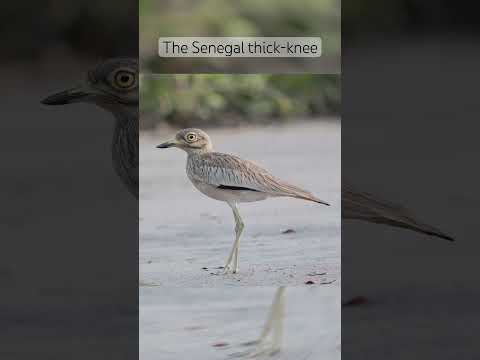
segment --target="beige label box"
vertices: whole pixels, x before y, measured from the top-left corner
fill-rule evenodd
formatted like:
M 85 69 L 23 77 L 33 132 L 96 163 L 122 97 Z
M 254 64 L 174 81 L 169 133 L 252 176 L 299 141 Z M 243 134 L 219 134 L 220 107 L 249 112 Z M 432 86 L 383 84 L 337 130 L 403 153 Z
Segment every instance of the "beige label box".
M 221 57 L 225 58 L 232 57 L 320 57 L 322 50 L 322 41 L 320 37 L 161 37 L 158 41 L 158 53 L 160 57 Z

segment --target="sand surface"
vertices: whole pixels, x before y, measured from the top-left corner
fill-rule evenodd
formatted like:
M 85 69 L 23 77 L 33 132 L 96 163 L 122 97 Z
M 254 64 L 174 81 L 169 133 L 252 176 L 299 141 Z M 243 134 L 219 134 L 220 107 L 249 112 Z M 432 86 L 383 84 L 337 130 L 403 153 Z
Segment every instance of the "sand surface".
M 211 360 L 242 359 L 255 348 L 242 344 L 257 339 L 261 331 L 276 290 L 272 287 L 229 287 L 222 289 L 191 288 L 187 289 L 173 288 L 168 291 L 160 287 L 149 288 L 143 287 L 140 291 L 140 360 L 194 359 L 199 360 Z M 303 287 L 287 288 L 285 292 L 285 312 L 283 346 L 282 351 L 273 357 L 266 358 L 278 360 L 294 359 L 299 360 L 340 360 L 340 306 L 336 289 L 332 287 Z

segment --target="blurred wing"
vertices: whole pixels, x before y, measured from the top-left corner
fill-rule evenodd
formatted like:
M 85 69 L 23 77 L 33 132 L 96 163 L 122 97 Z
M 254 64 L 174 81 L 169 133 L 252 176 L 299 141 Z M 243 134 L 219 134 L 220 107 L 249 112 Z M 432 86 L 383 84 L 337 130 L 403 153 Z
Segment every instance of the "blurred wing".
M 434 236 L 454 242 L 454 239 L 437 229 L 429 225 L 420 222 L 406 209 L 401 206 L 380 199 L 368 193 L 356 191 L 342 183 L 342 218 L 359 220 L 368 222 L 377 223 L 408 229 L 425 234 Z

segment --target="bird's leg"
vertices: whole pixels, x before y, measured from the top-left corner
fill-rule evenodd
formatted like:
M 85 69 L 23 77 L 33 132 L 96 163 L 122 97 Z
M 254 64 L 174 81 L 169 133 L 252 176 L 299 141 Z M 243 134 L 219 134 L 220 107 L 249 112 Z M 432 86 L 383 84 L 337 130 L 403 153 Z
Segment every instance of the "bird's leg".
M 279 300 L 279 304 L 277 306 L 277 310 L 274 325 L 274 329 L 272 339 L 271 355 L 280 352 L 282 344 L 283 336 L 284 325 L 285 307 L 285 302 L 284 295 L 282 295 Z
M 235 204 L 231 203 L 233 204 L 229 204 L 232 209 L 235 220 L 235 240 L 225 266 L 224 273 L 228 273 L 231 270 L 233 274 L 238 272 L 238 254 L 239 250 L 240 238 L 242 232 L 244 228 L 244 224 L 242 220 L 239 212 Z M 233 260 L 233 266 L 231 265 Z
M 249 357 L 257 357 L 265 354 L 269 355 L 273 355 L 279 352 L 282 346 L 284 313 L 285 305 L 285 287 L 283 286 L 278 288 L 274 298 L 274 300 L 269 311 L 268 317 L 262 332 L 258 340 L 252 343 L 257 345 L 257 346 L 254 352 Z M 270 334 L 272 335 L 272 340 L 270 344 L 267 339 Z
M 239 232 L 238 236 L 238 240 L 236 240 L 235 245 L 235 250 L 233 260 L 234 264 L 234 268 L 233 272 L 236 273 L 238 272 L 239 268 L 238 262 L 239 256 L 239 249 L 240 239 L 240 235 L 244 227 L 243 222 L 239 224 L 241 225 L 238 231 Z M 237 234 L 237 230 L 236 228 L 236 232 Z

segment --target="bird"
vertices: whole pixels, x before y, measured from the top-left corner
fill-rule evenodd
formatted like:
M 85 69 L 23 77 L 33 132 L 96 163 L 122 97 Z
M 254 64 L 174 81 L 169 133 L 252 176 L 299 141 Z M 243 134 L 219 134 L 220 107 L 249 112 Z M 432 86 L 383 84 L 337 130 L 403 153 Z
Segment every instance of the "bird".
M 235 239 L 224 268 L 224 274 L 231 273 L 235 274 L 239 271 L 238 260 L 239 244 L 244 225 L 237 206 L 238 203 L 261 201 L 271 197 L 290 197 L 313 202 L 327 206 L 331 205 L 316 197 L 312 193 L 290 184 L 270 174 L 267 170 L 252 162 L 233 155 L 213 151 L 212 141 L 205 131 L 194 128 L 188 128 L 179 131 L 174 138 L 157 146 L 162 149 L 174 147 L 184 150 L 187 154 L 187 162 L 186 171 L 188 177 L 196 189 L 207 196 L 216 200 L 226 202 L 232 209 L 235 222 Z
M 115 171 L 130 193 L 138 199 L 138 137 L 139 97 L 138 60 L 134 58 L 121 57 L 108 59 L 103 61 L 93 68 L 87 71 L 82 83 L 70 89 L 53 94 L 40 101 L 45 105 L 63 105 L 82 102 L 87 103 L 92 103 L 112 113 L 115 118 L 112 146 L 112 160 Z

